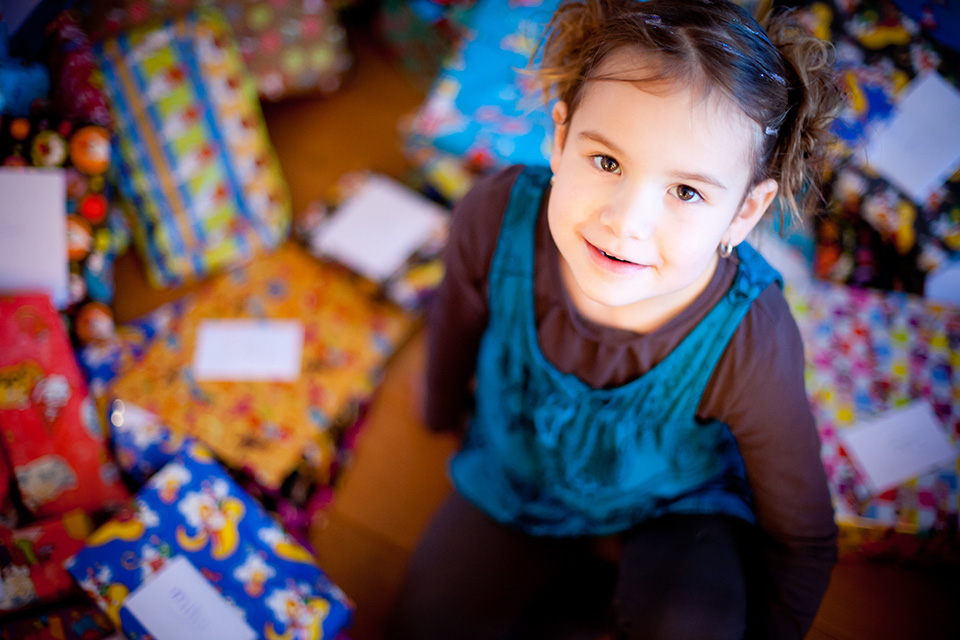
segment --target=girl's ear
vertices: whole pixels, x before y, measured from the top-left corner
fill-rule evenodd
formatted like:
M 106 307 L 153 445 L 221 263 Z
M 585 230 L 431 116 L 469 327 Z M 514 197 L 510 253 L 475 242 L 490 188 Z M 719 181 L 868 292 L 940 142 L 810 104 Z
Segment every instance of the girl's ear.
M 778 192 L 778 184 L 775 179 L 770 178 L 756 185 L 746 197 L 739 211 L 730 224 L 723 238 L 724 243 L 736 246 L 745 240 L 748 234 L 752 231 L 762 218 Z
M 567 119 L 568 109 L 565 101 L 559 101 L 554 104 L 552 111 L 552 116 L 555 127 L 553 143 L 553 147 L 550 160 L 550 166 L 555 175 L 558 171 L 561 157 L 565 143 L 567 130 Z

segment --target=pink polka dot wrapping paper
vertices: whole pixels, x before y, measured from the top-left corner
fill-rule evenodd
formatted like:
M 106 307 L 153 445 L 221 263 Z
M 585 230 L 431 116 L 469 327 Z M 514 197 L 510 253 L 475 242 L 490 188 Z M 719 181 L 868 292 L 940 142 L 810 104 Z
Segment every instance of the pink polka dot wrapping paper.
M 944 539 L 959 559 L 957 529 L 960 495 L 958 484 L 960 461 L 910 480 L 878 495 L 871 495 L 840 443 L 839 433 L 863 421 L 918 399 L 928 402 L 955 446 L 960 436 L 960 309 L 934 303 L 918 296 L 815 282 L 803 287 L 788 287 L 786 294 L 804 339 L 807 363 L 806 386 L 822 440 L 822 458 L 835 501 L 842 543 L 848 550 L 871 550 L 916 555 L 923 544 L 936 542 L 941 553 Z

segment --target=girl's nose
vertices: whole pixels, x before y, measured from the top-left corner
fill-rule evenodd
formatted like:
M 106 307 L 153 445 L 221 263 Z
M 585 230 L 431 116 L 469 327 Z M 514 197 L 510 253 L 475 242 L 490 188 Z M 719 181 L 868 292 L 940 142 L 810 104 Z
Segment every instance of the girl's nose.
M 659 212 L 660 201 L 650 189 L 636 188 L 631 190 L 626 189 L 608 202 L 601 212 L 601 222 L 611 230 L 617 237 L 641 239 L 649 239 L 653 234 Z

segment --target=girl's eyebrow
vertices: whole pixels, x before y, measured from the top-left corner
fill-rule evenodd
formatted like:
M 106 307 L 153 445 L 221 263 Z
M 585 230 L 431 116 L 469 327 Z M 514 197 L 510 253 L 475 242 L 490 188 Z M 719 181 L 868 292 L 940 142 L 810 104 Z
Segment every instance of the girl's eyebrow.
M 619 156 L 624 157 L 627 155 L 623 150 L 601 133 L 591 130 L 586 130 L 578 133 L 578 138 L 596 142 L 604 146 L 605 146 Z
M 698 182 L 708 184 L 723 190 L 727 190 L 726 186 L 716 178 L 706 174 L 682 171 L 673 171 L 669 174 L 680 180 Z M 615 154 L 623 158 L 627 157 L 627 154 L 617 145 L 602 134 L 592 130 L 586 130 L 578 133 L 578 138 L 595 142 L 605 146 Z
M 716 187 L 722 190 L 727 190 L 727 187 L 717 179 L 705 174 L 684 172 L 685 171 L 675 171 L 670 174 L 680 180 L 699 182 L 702 182 Z

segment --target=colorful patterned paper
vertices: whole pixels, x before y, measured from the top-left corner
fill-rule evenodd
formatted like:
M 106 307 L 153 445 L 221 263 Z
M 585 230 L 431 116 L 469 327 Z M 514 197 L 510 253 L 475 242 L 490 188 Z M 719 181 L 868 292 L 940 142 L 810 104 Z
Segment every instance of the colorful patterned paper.
M 84 538 L 93 530 L 89 518 L 81 511 L 73 511 L 61 517 L 52 518 L 18 529 L 0 528 L 0 612 L 7 612 L 62 598 L 74 592 L 75 584 L 62 565 L 64 561 L 82 548 Z
M 877 496 L 870 495 L 840 444 L 839 433 L 854 424 L 915 400 L 928 401 L 954 444 L 960 443 L 960 309 L 934 304 L 912 295 L 857 289 L 820 282 L 800 287 L 788 288 L 786 293 L 804 340 L 807 363 L 806 385 L 823 443 L 822 457 L 836 503 L 838 518 L 848 530 L 847 545 L 853 547 L 857 540 L 877 542 L 898 532 L 911 534 L 915 545 L 920 546 L 924 540 L 947 540 L 960 559 L 960 534 L 957 527 L 960 510 L 960 458 L 953 466 L 927 474 Z
M 346 33 L 340 24 L 338 16 L 329 2 L 265 2 L 261 0 L 209 0 L 208 4 L 214 5 L 224 13 L 234 30 L 245 65 L 255 82 L 261 96 L 268 100 L 278 100 L 295 95 L 316 92 L 331 94 L 340 88 L 343 76 L 351 68 L 353 60 L 349 51 Z
M 330 638 L 349 623 L 352 606 L 345 594 L 329 580 L 310 553 L 292 539 L 265 511 L 231 479 L 205 446 L 190 441 L 181 453 L 148 482 L 128 511 L 100 528 L 87 539 L 86 547 L 66 563 L 68 571 L 130 640 L 150 638 L 140 621 L 124 605 L 129 596 L 162 573 L 173 559 L 186 558 L 260 637 L 272 639 Z
M 112 446 L 118 465 L 140 486 L 175 457 L 182 450 L 184 439 L 161 421 L 157 416 L 135 405 L 118 400 L 111 402 L 109 413 L 109 426 Z
M 117 468 L 108 455 L 101 421 L 75 360 L 71 346 L 59 316 L 47 296 L 40 294 L 0 295 L 0 430 L 24 506 L 36 517 L 60 514 L 77 508 L 93 511 L 125 501 L 128 496 Z
M 427 100 L 418 111 L 411 128 L 409 143 L 413 154 L 423 147 L 431 146 L 462 159 L 469 166 L 483 172 L 504 163 L 541 164 L 548 158 L 552 136 L 552 122 L 547 108 L 542 105 L 539 87 L 533 76 L 524 73 L 541 33 L 560 0 L 536 0 L 506 10 L 502 2 L 480 1 L 471 11 L 460 44 L 435 81 Z
M 413 327 L 414 316 L 378 298 L 376 291 L 338 267 L 319 263 L 295 245 L 286 244 L 275 254 L 261 258 L 231 273 L 221 275 L 188 302 L 183 318 L 165 339 L 157 341 L 136 367 L 116 381 L 113 396 L 151 412 L 180 433 L 194 436 L 206 442 L 233 470 L 248 472 L 267 489 L 277 489 L 293 471 L 307 469 L 322 484 L 329 482 L 336 457 L 339 418 L 366 402 L 381 377 L 383 364 Z M 294 319 L 304 324 L 302 374 L 296 382 L 232 382 L 198 381 L 191 375 L 197 329 L 202 320 L 231 318 Z
M 901 11 L 894 0 L 805 1 L 796 14 L 810 32 L 835 44 L 836 66 L 847 98 L 845 108 L 833 127 L 840 140 L 824 191 L 828 203 L 826 215 L 816 218 L 817 249 L 814 266 L 817 277 L 858 286 L 923 293 L 925 274 L 958 255 L 960 248 L 960 171 L 952 176 L 923 203 L 916 203 L 879 175 L 868 165 L 858 160 L 858 152 L 864 148 L 872 133 L 895 114 L 897 103 L 912 80 L 925 73 L 938 72 L 951 84 L 960 87 L 960 53 L 930 37 L 936 24 L 924 19 L 917 21 Z M 918 3 L 899 1 L 902 5 L 915 7 Z
M 330 484 L 318 484 L 315 474 L 308 470 L 296 470 L 279 488 L 270 489 L 263 486 L 247 473 L 235 471 L 231 474 L 235 481 L 280 521 L 286 530 L 307 549 L 313 549 L 309 537 L 309 530 L 317 515 L 333 501 L 333 479 L 354 446 L 353 439 L 363 420 L 359 417 L 343 416 L 343 424 L 353 423 L 351 427 L 330 429 L 331 433 L 344 432 L 336 444 L 336 456 L 330 471 Z M 108 411 L 113 450 L 119 466 L 129 475 L 133 483 L 139 487 L 183 450 L 185 439 L 161 421 L 158 417 L 131 403 L 115 400 Z
M 198 12 L 154 28 L 141 28 L 100 43 L 98 52 L 116 127 L 117 178 L 120 194 L 132 204 L 133 235 L 147 266 L 148 276 L 155 286 L 176 285 L 243 262 L 263 251 L 273 249 L 286 237 L 290 221 L 289 196 L 265 127 L 255 89 L 242 64 L 240 52 L 223 17 L 211 10 Z
M 163 305 L 142 317 L 118 326 L 114 334 L 107 339 L 94 341 L 78 350 L 77 354 L 79 363 L 87 379 L 92 394 L 99 398 L 105 396 L 110 385 L 121 372 L 128 370 L 140 361 L 154 341 L 167 337 L 171 332 L 176 330 L 177 324 L 183 315 L 185 301 L 182 299 Z
M 336 9 L 345 3 L 326 0 L 288 1 L 269 0 L 92 0 L 85 13 L 85 22 L 97 39 L 109 37 L 130 29 L 180 17 L 192 9 L 212 6 L 222 12 L 235 34 L 245 67 L 253 79 L 261 96 L 270 101 L 308 92 L 332 93 L 338 89 L 343 75 L 352 65 L 345 32 L 340 24 Z
M 378 8 L 375 24 L 379 38 L 385 44 L 404 70 L 428 87 L 434 80 L 443 61 L 458 41 L 462 32 L 463 24 L 470 7 L 474 4 L 474 0 L 384 0 Z

